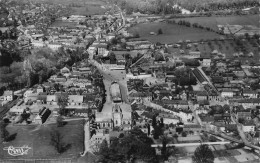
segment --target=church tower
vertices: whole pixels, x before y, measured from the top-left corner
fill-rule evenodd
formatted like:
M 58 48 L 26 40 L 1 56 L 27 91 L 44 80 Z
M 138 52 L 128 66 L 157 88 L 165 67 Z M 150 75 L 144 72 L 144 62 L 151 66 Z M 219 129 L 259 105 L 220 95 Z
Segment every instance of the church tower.
M 113 125 L 114 127 L 119 126 L 123 125 L 122 124 L 122 121 L 123 117 L 122 110 L 119 105 L 115 104 L 113 107 L 112 111 Z

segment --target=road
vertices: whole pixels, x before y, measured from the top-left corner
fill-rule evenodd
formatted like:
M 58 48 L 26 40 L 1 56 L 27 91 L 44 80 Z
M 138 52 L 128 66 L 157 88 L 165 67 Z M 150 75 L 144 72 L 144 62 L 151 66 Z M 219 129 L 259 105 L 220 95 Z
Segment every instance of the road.
M 246 137 L 242 129 L 242 124 L 239 123 L 236 119 L 234 113 L 231 112 L 231 120 L 236 123 L 238 132 L 244 143 L 249 143 L 247 139 L 246 138 Z
M 189 108 L 190 108 L 193 114 L 194 120 L 195 122 L 201 126 L 203 126 L 201 119 L 199 118 L 197 112 L 196 114 L 196 110 L 195 106 L 192 101 L 188 101 Z
M 167 144 L 167 147 L 178 147 L 193 146 L 200 146 L 202 144 L 213 145 L 217 145 L 230 144 L 230 142 L 228 141 L 222 141 L 218 142 L 209 142 L 193 143 L 185 143 L 171 144 Z M 152 144 L 151 147 L 162 147 L 162 144 Z
M 105 86 L 106 92 L 106 101 L 103 107 L 103 109 L 112 103 L 110 92 L 110 87 L 112 82 L 117 81 L 120 87 L 121 94 L 122 96 L 122 100 L 126 103 L 128 103 L 127 92 L 126 82 L 125 78 L 122 80 L 118 79 L 117 77 L 112 74 L 114 73 L 103 66 L 93 59 L 93 55 L 90 51 L 89 53 L 89 59 L 90 63 L 96 67 L 99 71 L 103 77 L 103 81 Z M 85 148 L 84 153 L 80 156 L 85 156 L 89 151 L 91 154 L 90 143 L 90 125 L 88 120 L 87 120 L 84 127 L 85 135 Z M 120 10 L 121 15 L 123 20 L 123 27 L 125 24 L 125 19 L 123 16 L 121 9 L 117 6 Z M 120 26 L 119 28 L 121 28 Z
M 119 76 L 116 76 L 113 71 L 111 71 L 105 68 L 100 64 L 96 62 L 94 62 L 94 64 L 97 68 L 104 78 L 104 80 L 107 80 L 106 85 L 110 87 L 111 83 L 115 81 L 119 84 L 122 98 L 123 102 L 128 103 L 129 103 L 128 97 L 127 94 L 128 94 L 127 85 L 125 77 L 124 76 L 124 80 L 123 78 L 119 78 Z M 109 93 L 110 89 L 106 87 L 106 92 Z M 107 95 L 107 96 L 111 96 L 109 95 L 111 94 Z

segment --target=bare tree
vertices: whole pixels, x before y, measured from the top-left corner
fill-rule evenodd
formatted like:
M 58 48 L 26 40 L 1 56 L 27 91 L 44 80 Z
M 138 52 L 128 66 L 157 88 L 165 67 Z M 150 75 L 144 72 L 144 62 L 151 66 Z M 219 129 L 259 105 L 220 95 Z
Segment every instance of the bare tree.
M 9 133 L 6 128 L 7 124 L 3 122 L 0 122 L 0 128 L 1 138 L 3 142 L 6 142 L 9 136 Z
M 50 134 L 51 138 L 50 144 L 56 149 L 58 153 L 60 153 L 64 152 L 65 146 L 64 141 L 63 143 L 63 138 L 64 138 L 62 134 L 57 130 L 52 130 Z
M 64 124 L 64 118 L 63 117 L 59 115 L 56 120 L 57 126 L 58 127 L 62 127 Z

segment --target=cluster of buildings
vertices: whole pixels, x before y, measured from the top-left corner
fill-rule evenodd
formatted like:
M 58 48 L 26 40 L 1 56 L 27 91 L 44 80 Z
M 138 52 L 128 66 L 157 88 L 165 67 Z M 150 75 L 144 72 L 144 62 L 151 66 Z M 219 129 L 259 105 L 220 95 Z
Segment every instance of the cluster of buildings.
M 111 15 L 95 16 L 90 17 L 77 15 L 72 15 L 67 19 L 73 19 L 73 22 L 68 22 L 67 21 L 68 25 L 64 25 L 64 20 L 57 20 L 56 25 L 49 26 L 46 28 L 48 35 L 44 34 L 42 30 L 37 30 L 35 26 L 31 26 L 21 27 L 17 28 L 21 31 L 21 44 L 26 45 L 28 42 L 33 48 L 48 47 L 54 51 L 56 51 L 63 46 L 65 49 L 69 49 L 74 50 L 78 48 L 86 48 L 92 44 L 94 40 L 98 39 L 102 36 L 108 41 L 115 37 L 115 35 L 111 33 L 114 30 L 119 26 L 120 22 L 116 17 L 112 17 Z M 107 29 L 104 33 L 104 29 Z
M 91 113 L 97 112 L 103 105 L 103 98 L 102 96 L 104 92 L 103 88 L 100 86 L 95 84 L 95 80 L 99 80 L 93 77 L 93 68 L 86 62 L 82 62 L 73 65 L 72 67 L 65 66 L 64 68 L 60 69 L 60 72 L 55 75 L 51 76 L 48 81 L 44 83 L 25 90 L 16 94 L 19 98 L 19 100 L 9 111 L 8 118 L 12 119 L 16 123 L 21 122 L 16 119 L 21 116 L 25 110 L 30 112 L 30 123 L 37 123 L 37 117 L 39 120 L 39 116 L 43 108 L 48 109 L 51 111 L 50 119 L 55 118 L 58 114 L 61 105 L 65 105 L 65 112 L 67 116 L 78 117 L 87 117 Z M 1 97 L 3 101 L 12 101 L 14 96 L 14 91 L 6 91 L 2 97 Z

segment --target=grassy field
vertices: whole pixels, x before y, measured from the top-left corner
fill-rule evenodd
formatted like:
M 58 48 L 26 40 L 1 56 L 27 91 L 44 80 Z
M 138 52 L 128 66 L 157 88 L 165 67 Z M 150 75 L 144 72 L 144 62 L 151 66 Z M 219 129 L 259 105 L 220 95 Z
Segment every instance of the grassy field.
M 225 24 L 234 25 L 253 25 L 259 27 L 260 27 L 260 22 L 259 24 L 260 18 L 259 20 L 259 15 L 245 15 L 241 16 L 235 16 L 217 17 L 201 17 L 189 18 L 185 18 L 173 19 L 177 21 L 180 20 L 185 20 L 190 22 L 191 23 L 197 23 L 200 25 L 212 28 L 213 29 L 218 30 L 217 24 L 218 25 L 227 25 Z
M 141 23 L 143 24 L 138 24 L 128 29 L 129 33 L 138 33 L 140 36 L 140 38 L 144 38 L 154 43 L 158 42 L 165 43 L 176 43 L 180 40 L 191 40 L 210 39 L 219 38 L 223 36 L 216 34 L 216 33 L 200 29 L 191 28 L 175 24 L 159 23 Z M 163 34 L 159 35 L 150 35 L 150 32 L 154 32 L 157 33 L 158 29 L 160 29 L 161 27 Z
M 39 159 L 66 158 L 70 158 L 75 157 L 79 155 L 79 153 L 83 151 L 83 128 L 82 121 L 69 122 L 69 123 L 62 127 L 57 128 L 56 125 L 46 125 L 39 128 L 35 126 L 8 126 L 7 129 L 11 134 L 17 134 L 14 140 L 5 144 L 0 144 L 1 151 L 0 154 L 0 158 L 7 159 L 28 159 L 35 158 Z M 50 133 L 53 128 L 57 129 L 61 132 L 64 137 L 64 141 L 68 148 L 64 153 L 58 154 L 54 147 L 50 145 Z M 22 145 L 27 145 L 32 148 L 29 150 L 27 155 L 19 156 L 14 157 L 9 155 L 6 150 L 3 150 L 4 147 L 12 146 L 17 147 L 24 146 Z
M 85 7 L 72 7 L 72 15 L 93 15 L 104 14 L 107 10 L 103 7 L 105 6 L 97 5 L 88 5 Z

